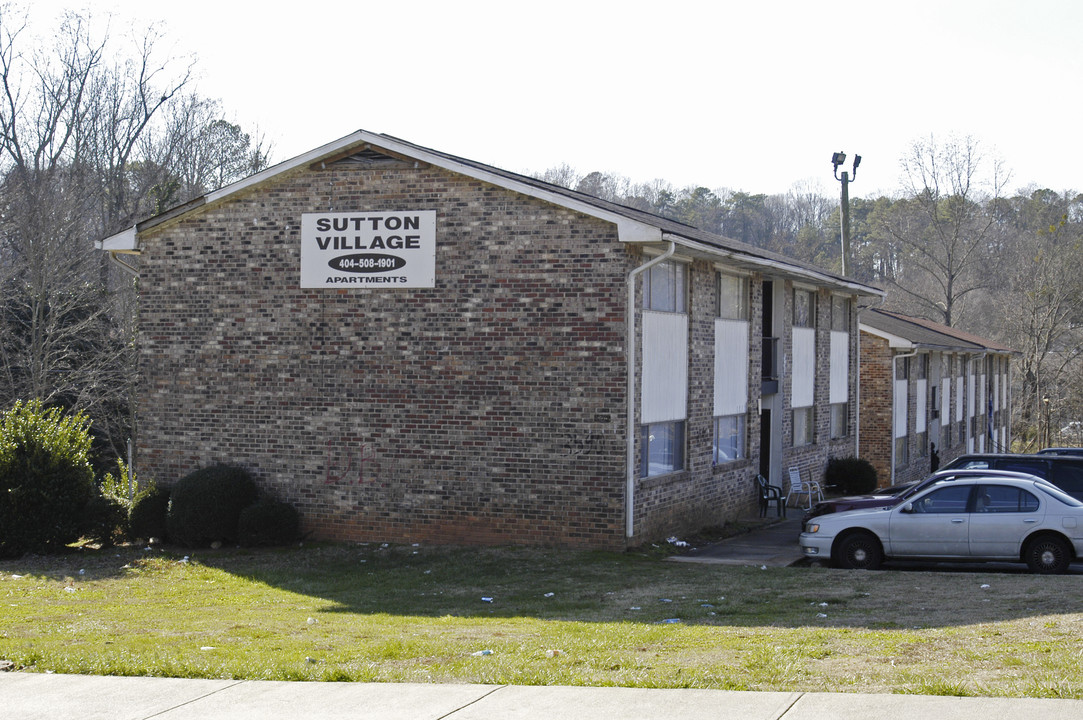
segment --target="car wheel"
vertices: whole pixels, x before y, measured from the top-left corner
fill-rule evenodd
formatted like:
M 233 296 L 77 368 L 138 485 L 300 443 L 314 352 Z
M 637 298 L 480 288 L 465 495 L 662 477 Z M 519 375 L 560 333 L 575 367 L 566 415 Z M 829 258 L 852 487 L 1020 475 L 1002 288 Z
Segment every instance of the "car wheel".
M 1024 558 L 1030 570 L 1036 573 L 1045 574 L 1061 574 L 1067 571 L 1072 559 L 1071 548 L 1065 540 L 1059 537 L 1051 535 L 1045 535 L 1030 541 L 1026 547 Z
M 834 553 L 835 564 L 842 568 L 874 570 L 878 568 L 882 561 L 882 550 L 878 539 L 869 532 L 856 532 L 843 537 L 838 543 Z

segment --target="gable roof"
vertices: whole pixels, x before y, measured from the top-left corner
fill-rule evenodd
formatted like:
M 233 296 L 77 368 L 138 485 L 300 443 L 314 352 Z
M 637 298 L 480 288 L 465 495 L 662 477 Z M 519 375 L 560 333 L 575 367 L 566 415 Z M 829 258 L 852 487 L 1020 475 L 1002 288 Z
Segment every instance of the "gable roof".
M 408 161 L 425 163 L 574 210 L 616 224 L 620 242 L 652 244 L 672 241 L 681 248 L 681 253 L 722 262 L 745 269 L 763 271 L 868 296 L 883 296 L 879 289 L 806 263 L 659 216 L 491 166 L 420 146 L 388 135 L 360 130 L 351 134 L 147 219 L 96 243 L 99 249 L 112 253 L 139 253 L 139 233 L 209 205 L 225 201 L 240 192 L 298 168 L 326 164 L 354 157 L 369 158 L 382 154 Z
M 925 349 L 980 352 L 990 352 L 1002 354 L 1010 354 L 1014 352 L 1007 346 L 965 331 L 924 319 L 876 308 L 864 311 L 860 321 L 861 330 L 888 339 L 891 347 L 910 349 Z

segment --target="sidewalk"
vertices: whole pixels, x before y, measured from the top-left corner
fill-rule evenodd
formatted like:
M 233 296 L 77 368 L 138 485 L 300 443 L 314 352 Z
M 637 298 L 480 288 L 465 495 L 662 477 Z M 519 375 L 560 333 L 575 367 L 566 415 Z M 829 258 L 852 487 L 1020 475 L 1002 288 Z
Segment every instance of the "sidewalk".
M 245 720 L 338 720 L 342 719 L 423 720 L 865 720 L 874 717 L 878 720 L 987 720 L 991 717 L 1075 720 L 1083 716 L 1083 701 L 1034 699 L 971 698 L 835 693 L 737 692 L 714 690 L 664 690 L 546 686 L 388 684 L 202 680 L 7 673 L 0 674 L 0 716 L 14 720 Z
M 801 520 L 804 510 L 789 508 L 787 518 L 768 518 L 761 527 L 739 535 L 691 550 L 679 556 L 674 556 L 667 559 L 676 562 L 703 563 L 776 567 L 788 566 L 805 561 L 798 540 L 801 529 Z

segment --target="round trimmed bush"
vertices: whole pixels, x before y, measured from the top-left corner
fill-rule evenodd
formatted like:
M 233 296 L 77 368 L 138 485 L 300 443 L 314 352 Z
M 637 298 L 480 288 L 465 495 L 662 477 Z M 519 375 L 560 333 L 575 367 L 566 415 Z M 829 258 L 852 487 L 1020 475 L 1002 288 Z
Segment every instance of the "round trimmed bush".
M 237 540 L 237 526 L 241 511 L 257 499 L 258 491 L 252 475 L 244 468 L 228 465 L 216 465 L 194 471 L 176 483 L 172 490 L 166 519 L 167 535 L 171 541 L 191 547 L 204 546 L 216 542 L 231 542 Z
M 238 524 L 238 539 L 241 545 L 253 546 L 284 545 L 297 539 L 299 532 L 299 515 L 295 508 L 287 503 L 271 499 L 262 499 L 242 510 Z
M 129 532 L 132 537 L 148 540 L 152 538 L 164 539 L 167 535 L 167 516 L 170 498 L 170 489 L 155 487 L 146 493 L 138 497 L 132 507 L 129 516 Z
M 88 431 L 90 422 L 80 413 L 65 417 L 58 408 L 45 409 L 41 402 L 35 400 L 25 404 L 18 402 L 0 417 L 0 556 L 14 557 L 30 552 L 53 550 L 78 540 L 84 528 L 86 506 L 95 493 L 94 473 L 89 459 L 91 437 Z
M 843 493 L 847 495 L 856 495 L 869 493 L 876 489 L 878 482 L 876 470 L 869 461 L 851 456 L 850 457 L 830 459 L 826 467 L 824 479 L 827 486 L 836 487 Z

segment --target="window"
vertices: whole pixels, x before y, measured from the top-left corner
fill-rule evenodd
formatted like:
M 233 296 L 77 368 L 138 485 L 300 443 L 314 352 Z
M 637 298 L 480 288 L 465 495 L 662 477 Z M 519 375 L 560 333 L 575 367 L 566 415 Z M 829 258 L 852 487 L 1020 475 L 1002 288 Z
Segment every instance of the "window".
M 847 438 L 849 429 L 848 424 L 848 403 L 839 403 L 830 405 L 831 413 L 831 439 Z
M 726 319 L 741 320 L 747 320 L 749 316 L 749 285 L 748 278 L 739 276 L 724 274 L 719 274 L 719 317 Z
M 650 268 L 645 274 L 643 300 L 645 309 L 667 312 L 681 313 L 685 312 L 686 303 L 685 278 L 685 268 L 683 264 L 671 261 L 665 261 Z
M 960 514 L 966 512 L 971 488 L 969 485 L 952 485 L 929 493 L 913 503 L 913 513 L 923 513 Z
M 814 407 L 805 407 L 793 409 L 793 446 L 797 447 L 814 444 Z
M 896 380 L 907 380 L 910 376 L 910 365 L 911 357 L 902 357 L 896 359 Z
M 928 432 L 922 432 L 920 433 L 916 433 L 916 438 L 915 457 L 926 457 L 928 450 Z
M 744 415 L 718 416 L 714 421 L 714 431 L 713 464 L 720 464 L 743 458 L 745 457 L 745 430 L 746 424 Z
M 801 289 L 794 289 L 793 326 L 810 328 L 815 327 L 815 296 L 813 291 Z
M 1020 488 L 1000 485 L 985 485 L 978 488 L 975 512 L 996 513 L 1011 513 L 1036 512 L 1039 508 L 1038 499 L 1032 494 Z
M 684 421 L 648 424 L 642 427 L 642 448 L 641 477 L 651 477 L 683 469 Z
M 831 330 L 841 332 L 849 332 L 850 326 L 850 299 L 842 296 L 832 296 L 831 315 Z
M 909 464 L 908 441 L 908 436 L 904 436 L 895 438 L 895 466 L 899 468 L 907 466 Z

